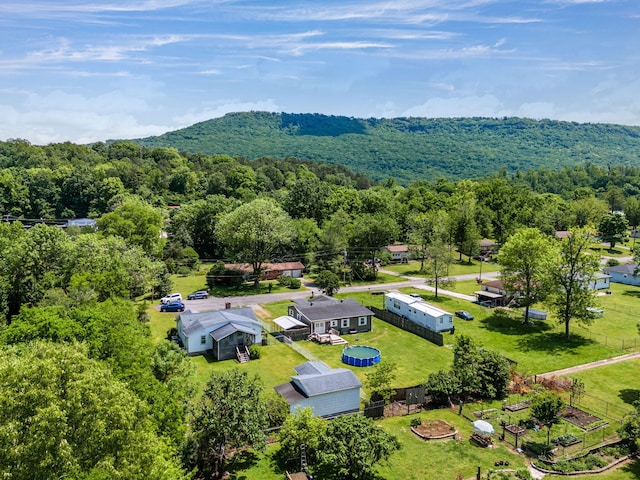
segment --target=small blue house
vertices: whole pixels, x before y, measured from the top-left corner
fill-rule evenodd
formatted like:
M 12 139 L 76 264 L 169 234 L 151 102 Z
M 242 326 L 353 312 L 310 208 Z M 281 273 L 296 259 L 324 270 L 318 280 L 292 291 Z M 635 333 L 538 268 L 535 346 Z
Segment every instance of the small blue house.
M 262 344 L 262 326 L 250 307 L 203 312 L 187 310 L 176 317 L 178 335 L 189 355 L 203 354 L 209 351 L 216 360 L 224 360 L 236 358 L 236 347 L 247 347 L 253 344 Z
M 334 417 L 344 414 L 358 412 L 360 405 L 360 389 L 362 384 L 352 371 L 344 368 L 333 369 L 324 363 L 318 361 L 314 362 L 310 361 L 293 368 L 298 375 L 292 376 L 290 382 L 276 386 L 275 391 L 285 398 L 292 414 L 304 408 L 311 408 L 316 417 Z
M 610 275 L 610 282 L 619 283 L 636 286 L 640 286 L 640 275 L 634 275 L 634 273 L 638 268 L 638 264 L 633 263 L 631 264 L 627 264 L 614 266 L 605 268 L 604 272 Z

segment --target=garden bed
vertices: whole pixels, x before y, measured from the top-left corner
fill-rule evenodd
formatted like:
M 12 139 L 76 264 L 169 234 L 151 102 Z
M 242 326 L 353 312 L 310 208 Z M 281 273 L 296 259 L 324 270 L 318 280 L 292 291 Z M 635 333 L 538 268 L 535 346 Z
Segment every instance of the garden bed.
M 563 419 L 570 423 L 579 427 L 584 430 L 594 430 L 609 424 L 607 422 L 602 420 L 601 418 L 584 411 L 576 407 L 568 406 L 563 410 Z
M 521 436 L 526 434 L 527 432 L 528 431 L 524 428 L 518 425 L 512 424 L 504 426 L 505 430 L 505 431 L 515 436 Z
M 459 432 L 451 425 L 443 420 L 425 420 L 419 425 L 410 427 L 415 434 L 424 439 L 429 440 L 449 438 L 453 437 Z
M 551 440 L 552 443 L 566 447 L 576 444 L 581 442 L 582 440 L 575 436 L 571 434 L 565 434 Z
M 578 475 L 600 473 L 610 468 L 623 462 L 637 454 L 630 454 L 628 448 L 621 444 L 614 444 L 593 449 L 582 455 L 568 460 L 551 461 L 540 458 L 531 464 L 536 470 L 546 473 L 557 475 Z
M 510 411 L 511 412 L 515 412 L 523 410 L 530 407 L 530 400 L 526 400 L 524 401 L 506 405 L 504 406 L 504 410 Z

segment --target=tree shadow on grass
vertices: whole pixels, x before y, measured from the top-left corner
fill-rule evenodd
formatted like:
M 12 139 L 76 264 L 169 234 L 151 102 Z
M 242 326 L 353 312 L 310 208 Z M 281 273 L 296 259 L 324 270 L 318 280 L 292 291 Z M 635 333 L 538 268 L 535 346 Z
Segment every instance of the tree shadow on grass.
M 619 398 L 629 405 L 633 405 L 635 402 L 640 400 L 640 389 L 623 389 L 618 393 Z
M 623 291 L 623 295 L 629 296 L 637 298 L 640 298 L 640 290 L 633 290 L 629 289 Z
M 597 344 L 597 342 L 573 333 L 568 341 L 562 332 L 544 332 L 537 335 L 527 335 L 518 340 L 517 344 L 519 349 L 524 352 L 529 351 L 544 351 L 550 353 L 554 353 L 558 352 L 579 354 L 579 349 L 589 345 Z
M 230 472 L 229 480 L 251 480 L 243 473 L 239 473 L 245 471 L 256 465 L 258 462 L 258 455 L 254 452 L 250 450 L 243 450 L 234 454 L 232 459 L 226 464 L 226 470 Z
M 640 479 L 640 456 L 633 461 L 622 466 L 617 468 L 622 472 L 628 473 L 634 476 L 630 478 L 636 478 Z
M 523 319 L 515 317 L 507 311 L 500 309 L 494 309 L 491 314 L 480 321 L 484 328 L 490 331 L 501 333 L 505 335 L 523 335 L 538 334 L 552 330 L 552 326 L 544 322 L 534 322 L 524 323 Z

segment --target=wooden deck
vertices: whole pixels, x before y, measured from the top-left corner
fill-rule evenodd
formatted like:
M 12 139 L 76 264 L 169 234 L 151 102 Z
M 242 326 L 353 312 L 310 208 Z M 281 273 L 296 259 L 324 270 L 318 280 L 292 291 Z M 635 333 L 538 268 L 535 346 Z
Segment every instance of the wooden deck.
M 338 335 L 334 333 L 327 333 L 323 334 L 313 333 L 308 337 L 308 340 L 314 341 L 321 344 L 342 345 L 348 344 L 348 342 Z

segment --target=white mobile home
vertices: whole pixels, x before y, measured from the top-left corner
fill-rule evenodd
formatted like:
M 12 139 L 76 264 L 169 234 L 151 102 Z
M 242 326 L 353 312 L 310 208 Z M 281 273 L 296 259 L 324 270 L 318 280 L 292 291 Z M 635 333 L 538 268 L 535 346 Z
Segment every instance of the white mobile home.
M 405 294 L 394 292 L 385 294 L 385 306 L 386 310 L 406 318 L 435 332 L 450 331 L 454 328 L 453 321 L 453 314 L 427 303 L 420 298 L 416 298 Z

